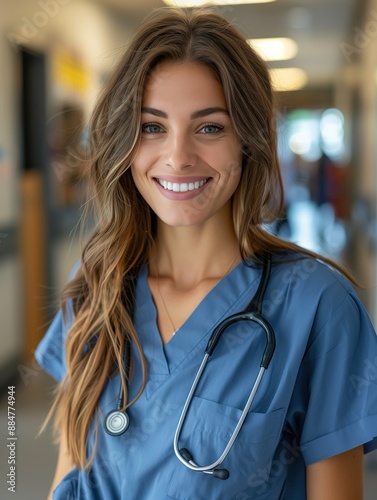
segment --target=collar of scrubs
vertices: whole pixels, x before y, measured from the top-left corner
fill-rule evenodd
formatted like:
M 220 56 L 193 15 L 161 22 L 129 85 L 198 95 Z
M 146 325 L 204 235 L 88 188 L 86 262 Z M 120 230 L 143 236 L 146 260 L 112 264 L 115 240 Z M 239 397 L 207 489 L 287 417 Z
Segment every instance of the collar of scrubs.
M 210 334 L 215 326 L 226 317 L 243 309 L 250 300 L 257 288 L 261 277 L 261 266 L 247 266 L 242 262 L 212 288 L 171 339 L 164 346 L 157 325 L 157 312 L 147 280 L 148 274 L 148 267 L 144 266 L 139 275 L 136 288 L 134 323 L 147 360 L 149 374 L 154 378 L 161 377 L 161 381 L 165 377 L 173 372 L 188 356 L 198 359 L 198 354 L 202 356 Z

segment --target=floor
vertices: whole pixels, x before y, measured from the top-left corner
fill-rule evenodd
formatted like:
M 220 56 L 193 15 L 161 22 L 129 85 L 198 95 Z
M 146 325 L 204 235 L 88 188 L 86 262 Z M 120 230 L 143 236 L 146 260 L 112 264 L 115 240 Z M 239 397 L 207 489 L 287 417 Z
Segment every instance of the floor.
M 0 469 L 2 477 L 0 481 L 0 499 L 41 500 L 45 500 L 49 489 L 55 468 L 57 452 L 51 440 L 51 427 L 42 436 L 36 437 L 41 424 L 48 410 L 51 392 L 54 386 L 52 381 L 35 363 L 26 365 L 19 365 L 18 370 L 20 376 L 16 384 L 16 432 L 17 440 L 16 451 L 17 455 L 16 472 L 16 494 L 8 492 L 4 471 L 8 473 L 9 467 L 6 463 L 7 451 L 1 453 Z M 365 480 L 366 484 L 364 500 L 377 500 L 377 453 L 375 452 L 367 456 L 365 467 Z M 1 442 L 6 443 L 5 429 L 6 425 L 6 400 L 7 394 L 2 393 L 1 404 Z

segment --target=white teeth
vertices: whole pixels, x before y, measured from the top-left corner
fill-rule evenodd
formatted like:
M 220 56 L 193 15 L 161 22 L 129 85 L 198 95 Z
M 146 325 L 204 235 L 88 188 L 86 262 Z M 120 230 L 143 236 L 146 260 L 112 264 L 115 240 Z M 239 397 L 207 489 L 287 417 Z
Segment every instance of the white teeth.
M 162 187 L 167 190 L 177 192 L 184 192 L 191 191 L 195 189 L 198 189 L 204 185 L 207 181 L 207 179 L 199 181 L 197 181 L 194 183 L 174 183 L 163 180 L 157 179 L 157 180 Z

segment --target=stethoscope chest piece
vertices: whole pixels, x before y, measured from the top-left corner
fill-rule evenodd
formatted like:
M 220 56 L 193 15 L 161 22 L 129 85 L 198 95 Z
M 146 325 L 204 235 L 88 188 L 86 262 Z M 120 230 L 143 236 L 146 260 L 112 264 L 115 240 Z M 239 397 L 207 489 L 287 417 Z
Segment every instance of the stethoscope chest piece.
M 127 429 L 129 425 L 129 419 L 128 414 L 119 410 L 115 410 L 108 413 L 105 419 L 105 429 L 107 433 L 111 435 L 116 436 L 123 434 Z

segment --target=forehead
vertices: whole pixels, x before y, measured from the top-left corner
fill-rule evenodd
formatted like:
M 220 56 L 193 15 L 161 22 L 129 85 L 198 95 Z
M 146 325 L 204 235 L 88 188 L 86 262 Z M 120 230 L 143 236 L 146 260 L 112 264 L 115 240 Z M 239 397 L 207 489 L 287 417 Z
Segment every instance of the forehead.
M 226 107 L 226 101 L 222 85 L 212 72 L 206 65 L 194 62 L 178 62 L 169 61 L 158 64 L 152 71 L 145 85 L 143 97 L 143 105 L 150 105 L 159 103 L 170 106 L 183 106 L 190 104 L 198 106 L 202 105 L 221 106 Z

